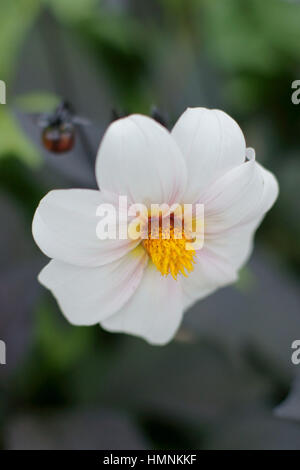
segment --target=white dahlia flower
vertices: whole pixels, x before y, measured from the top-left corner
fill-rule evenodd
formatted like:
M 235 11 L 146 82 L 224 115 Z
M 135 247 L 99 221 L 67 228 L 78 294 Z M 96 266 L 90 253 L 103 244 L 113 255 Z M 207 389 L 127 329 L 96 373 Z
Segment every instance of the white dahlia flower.
M 96 162 L 96 177 L 101 190 L 76 189 L 51 191 L 41 200 L 33 219 L 33 236 L 40 249 L 52 259 L 39 275 L 39 281 L 52 292 L 66 318 L 74 325 L 91 325 L 99 323 L 104 329 L 113 332 L 124 332 L 142 337 L 152 344 L 165 344 L 173 337 L 181 322 L 184 313 L 190 305 L 221 287 L 236 281 L 239 270 L 251 253 L 254 233 L 264 215 L 272 206 L 278 195 L 278 185 L 274 176 L 255 161 L 254 151 L 246 148 L 244 136 L 236 122 L 223 111 L 201 108 L 186 109 L 170 133 L 150 117 L 134 115 L 116 121 L 110 125 L 102 140 Z M 99 239 L 96 232 L 97 208 L 105 203 L 116 204 L 119 195 L 126 196 L 131 203 L 143 204 L 148 208 L 153 204 L 204 204 L 204 243 L 201 249 L 187 250 L 184 237 L 176 239 L 171 221 L 170 238 L 165 240 L 160 229 L 158 238 Z

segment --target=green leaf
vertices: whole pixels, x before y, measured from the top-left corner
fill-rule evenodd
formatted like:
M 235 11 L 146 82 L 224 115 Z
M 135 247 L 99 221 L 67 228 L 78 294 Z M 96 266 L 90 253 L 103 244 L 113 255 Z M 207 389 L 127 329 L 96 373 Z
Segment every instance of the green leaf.
M 0 157 L 9 154 L 14 155 L 30 165 L 37 165 L 41 161 L 39 153 L 37 149 L 23 133 L 19 127 L 12 113 L 7 106 L 2 105 L 0 108 Z
M 77 21 L 82 19 L 86 16 L 98 10 L 98 4 L 97 0 L 48 0 L 48 3 L 52 8 L 55 14 L 63 21 Z
M 20 109 L 25 112 L 42 113 L 50 112 L 57 107 L 60 102 L 61 102 L 61 98 L 54 94 L 41 91 L 40 91 L 19 95 L 15 98 L 14 103 Z
M 239 276 L 238 281 L 235 285 L 235 287 L 239 290 L 243 292 L 248 292 L 252 290 L 255 286 L 256 281 L 251 270 L 250 271 L 249 267 L 243 267 L 239 273 Z
M 6 81 L 10 80 L 12 77 L 18 56 L 26 35 L 35 20 L 40 8 L 41 0 L 18 0 L 10 1 L 1 2 L 0 27 L 0 78 Z
M 57 309 L 53 308 L 51 303 L 44 302 L 39 308 L 37 312 L 36 329 L 37 350 L 43 357 L 47 364 L 57 370 L 63 370 L 68 368 L 77 362 L 88 347 L 92 333 L 90 329 L 83 327 L 77 327 L 71 326 L 62 322 Z

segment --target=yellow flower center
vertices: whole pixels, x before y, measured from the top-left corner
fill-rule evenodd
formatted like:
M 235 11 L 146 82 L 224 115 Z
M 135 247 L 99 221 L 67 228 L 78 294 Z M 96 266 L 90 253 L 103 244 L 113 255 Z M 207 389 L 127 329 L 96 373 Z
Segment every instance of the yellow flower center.
M 164 228 L 160 217 L 158 227 L 151 230 L 151 219 L 148 220 L 148 238 L 144 239 L 143 242 L 144 247 L 151 258 L 154 264 L 164 277 L 170 274 L 176 280 L 179 273 L 187 277 L 188 272 L 194 271 L 194 262 L 195 250 L 191 249 L 187 249 L 187 239 L 184 234 L 182 227 L 178 228 L 178 224 L 174 224 L 174 217 L 170 217 L 170 226 Z

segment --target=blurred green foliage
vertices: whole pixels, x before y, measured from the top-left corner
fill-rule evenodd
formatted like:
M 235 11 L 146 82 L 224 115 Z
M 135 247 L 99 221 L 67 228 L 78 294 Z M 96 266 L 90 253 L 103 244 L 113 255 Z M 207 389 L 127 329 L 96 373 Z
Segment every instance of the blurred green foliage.
M 7 82 L 7 105 L 0 105 L 0 193 L 12 199 L 25 218 L 28 227 L 36 204 L 46 189 L 56 187 L 57 175 L 47 181 L 48 171 L 41 149 L 20 127 L 13 111 L 19 109 L 31 112 L 48 112 L 55 107 L 64 90 L 45 90 L 42 86 L 20 95 L 16 84 L 18 75 L 23 76 L 20 67 L 24 45 L 45 14 L 50 16 L 80 52 L 92 62 L 94 72 L 104 79 L 103 94 L 113 97 L 111 106 L 127 112 L 147 112 L 153 103 L 167 112 L 172 124 L 187 106 L 217 106 L 235 117 L 244 130 L 249 146 L 256 147 L 258 159 L 278 175 L 282 194 L 257 235 L 268 251 L 277 255 L 286 267 L 300 276 L 300 236 L 299 207 L 300 163 L 299 152 L 300 108 L 291 103 L 291 82 L 300 77 L 300 4 L 282 0 L 158 0 L 151 2 L 129 1 L 65 0 L 2 0 L 0 22 L 0 78 Z M 34 309 L 34 331 L 30 347 L 17 368 L 11 373 L 10 382 L 0 394 L 0 420 L 9 420 L 9 415 L 17 410 L 34 410 L 41 406 L 75 406 L 91 404 L 98 406 L 104 403 L 121 408 L 129 403 L 138 424 L 156 447 L 195 445 L 197 434 L 204 447 L 208 438 L 203 436 L 202 426 L 195 426 L 181 417 L 177 423 L 174 417 L 166 424 L 162 417 L 162 409 L 154 415 L 128 400 L 132 387 L 124 385 L 124 403 L 110 396 L 110 389 L 119 390 L 109 369 L 125 379 L 119 364 L 129 355 L 128 369 L 134 363 L 137 376 L 143 375 L 143 368 L 134 360 L 142 349 L 150 368 L 159 370 L 160 360 L 157 352 L 138 346 L 127 353 L 120 337 L 112 338 L 98 329 L 75 328 L 65 323 L 52 300 L 44 293 Z M 242 291 L 256 284 L 252 275 L 244 271 L 239 285 Z M 271 394 L 268 383 L 264 383 L 263 400 Z M 51 74 L 63 76 L 59 61 Z M 47 44 L 44 54 L 51 53 L 51 44 Z M 53 36 L 54 52 L 60 49 Z M 0 429 L 0 443 L 6 444 Z M 201 355 L 201 347 L 196 346 L 196 353 Z M 67 88 L 72 89 L 72 83 L 66 83 Z M 67 75 L 72 82 L 72 72 Z

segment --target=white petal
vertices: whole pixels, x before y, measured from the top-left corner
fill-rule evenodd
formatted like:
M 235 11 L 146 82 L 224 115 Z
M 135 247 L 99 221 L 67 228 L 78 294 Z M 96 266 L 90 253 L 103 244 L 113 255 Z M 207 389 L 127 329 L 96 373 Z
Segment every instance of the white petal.
M 186 295 L 185 308 L 195 301 L 205 297 L 213 292 L 218 288 L 223 287 L 236 281 L 237 279 L 237 274 L 233 265 L 225 258 L 220 255 L 215 253 L 205 246 L 204 248 L 197 253 L 196 262 L 193 271 L 189 273 L 187 277 L 181 277 L 180 281 L 182 285 L 184 294 Z
M 38 246 L 48 257 L 56 259 L 72 264 L 82 266 L 99 266 L 115 260 L 127 253 L 135 247 L 137 243 L 131 240 L 100 240 L 95 233 L 99 219 L 96 214 L 97 207 L 102 203 L 107 203 L 106 196 L 102 192 L 84 189 L 71 189 L 69 190 L 57 190 L 49 192 L 41 201 L 34 216 L 32 228 L 33 236 Z
M 213 292 L 218 288 L 227 285 L 236 281 L 238 271 L 247 260 L 252 252 L 254 233 L 263 215 L 273 204 L 278 194 L 278 186 L 276 180 L 272 174 L 264 169 L 253 160 L 243 164 L 229 172 L 214 183 L 205 193 L 202 200 L 205 210 L 205 229 L 204 248 L 197 253 L 197 262 L 193 272 L 189 274 L 188 279 L 181 279 L 185 296 L 185 307 L 190 306 L 194 301 L 205 297 Z
M 259 217 L 262 217 L 265 213 L 271 209 L 277 198 L 279 193 L 279 186 L 277 180 L 273 174 L 258 163 L 257 164 L 261 171 L 264 183 L 264 188 L 262 198 L 260 202 L 260 205 L 258 209 Z
M 213 235 L 206 235 L 206 239 L 205 246 L 217 256 L 219 256 L 226 260 L 234 269 L 238 270 L 243 266 L 250 256 L 253 248 L 253 241 L 256 224 L 252 223 L 232 230 Z
M 178 147 L 167 130 L 151 118 L 140 115 L 134 115 L 118 120 L 111 124 L 103 138 L 97 157 L 96 168 L 96 175 L 100 188 L 122 195 L 127 195 L 131 202 L 147 204 L 152 203 L 164 203 L 171 204 L 180 201 L 186 184 L 186 168 L 184 160 Z
M 100 323 L 107 331 L 118 332 L 123 332 L 139 336 L 145 339 L 152 344 L 165 344 L 171 340 L 175 333 L 182 319 L 183 306 L 182 301 L 182 293 L 180 284 L 174 280 L 171 276 L 163 277 L 153 264 L 149 263 L 141 283 L 133 297 L 129 301 L 118 313 Z
M 201 196 L 200 202 L 204 204 L 205 220 L 205 233 L 218 233 L 241 225 L 245 225 L 259 220 L 275 201 L 278 193 L 278 189 L 276 181 L 273 175 L 265 170 L 253 160 L 242 164 L 228 172 L 212 184 Z
M 253 165 L 243 166 L 243 171 L 237 170 L 237 182 L 243 183 L 237 187 L 237 199 L 233 198 L 234 184 L 230 185 L 230 177 L 225 190 L 219 193 L 206 204 L 205 233 L 204 248 L 197 253 L 197 262 L 193 272 L 189 274 L 187 279 L 181 279 L 185 296 L 185 308 L 189 307 L 193 302 L 205 297 L 213 292 L 218 288 L 236 282 L 238 270 L 245 264 L 252 252 L 254 233 L 263 215 L 273 204 L 278 194 L 278 185 L 274 176 L 253 161 Z M 250 201 L 252 201 L 252 206 L 244 196 L 242 190 L 243 184 L 248 188 Z M 251 197 L 251 191 L 256 191 L 258 197 Z M 262 177 L 263 185 L 259 184 Z
M 207 222 L 207 232 L 205 235 L 205 246 L 215 253 L 225 258 L 238 270 L 243 266 L 250 256 L 253 248 L 253 241 L 256 230 L 265 214 L 272 206 L 277 198 L 279 189 L 277 181 L 273 174 L 260 165 L 256 163 L 256 168 L 263 178 L 263 189 L 261 193 L 261 197 L 257 205 L 253 204 L 254 207 L 248 212 L 245 210 L 244 216 L 238 225 L 234 223 L 232 227 L 228 229 L 219 231 L 214 227 L 210 227 L 209 216 Z
M 231 228 L 226 230 L 213 233 L 205 233 L 205 245 L 209 250 L 226 259 L 238 270 L 246 263 L 251 254 L 253 247 L 253 241 L 256 230 L 266 212 L 272 207 L 278 195 L 278 184 L 275 176 L 260 165 L 256 164 L 263 178 L 263 189 L 259 203 L 246 216 L 246 212 L 241 224 L 235 225 Z M 208 232 L 210 230 L 208 226 Z
M 98 323 L 103 319 L 119 310 L 135 292 L 142 278 L 145 267 L 148 257 L 142 247 L 137 247 L 134 251 L 130 253 L 118 260 L 100 267 L 81 267 L 68 264 L 53 259 L 41 272 L 39 276 L 39 281 L 47 288 L 51 290 L 65 316 L 72 324 L 79 325 L 92 325 Z
M 209 184 L 232 168 L 240 164 L 245 160 L 246 152 L 245 140 L 242 131 L 236 122 L 227 114 L 219 110 L 211 110 L 204 108 L 188 108 L 179 119 L 172 130 L 172 135 L 178 144 L 186 160 L 188 172 L 188 178 L 186 190 L 183 198 L 185 203 L 197 201 L 199 195 Z

